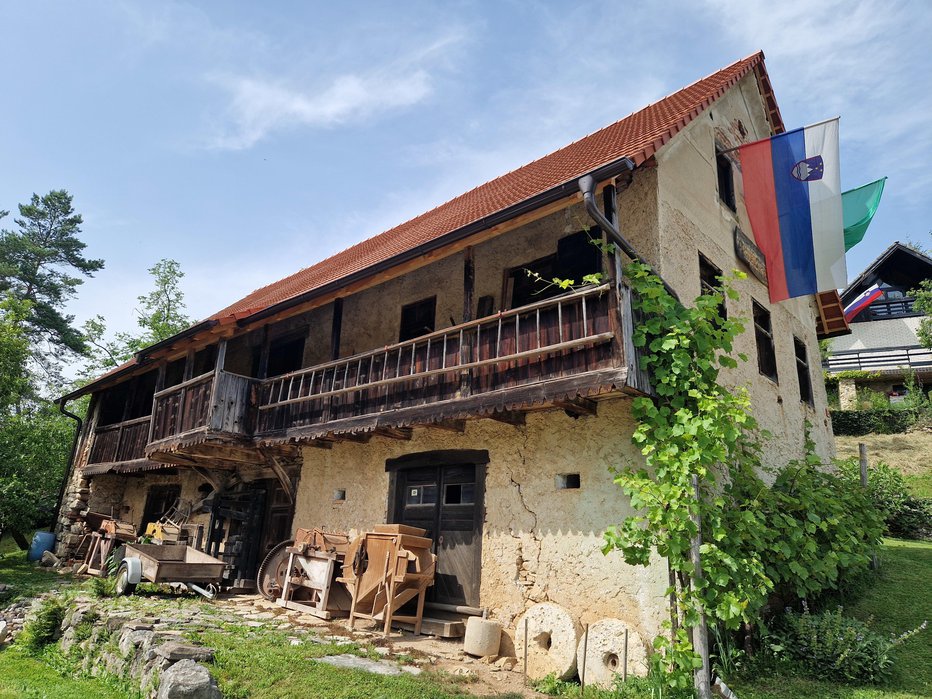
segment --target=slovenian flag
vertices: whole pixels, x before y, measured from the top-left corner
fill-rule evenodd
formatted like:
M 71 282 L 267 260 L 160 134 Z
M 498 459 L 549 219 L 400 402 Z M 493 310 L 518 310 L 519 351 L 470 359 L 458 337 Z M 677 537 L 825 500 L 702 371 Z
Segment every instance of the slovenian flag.
M 842 288 L 847 282 L 839 163 L 838 118 L 739 147 L 745 202 L 755 240 L 765 257 L 771 302 Z
M 883 291 L 876 283 L 866 290 L 844 308 L 844 316 L 848 323 L 875 300 L 883 295 Z

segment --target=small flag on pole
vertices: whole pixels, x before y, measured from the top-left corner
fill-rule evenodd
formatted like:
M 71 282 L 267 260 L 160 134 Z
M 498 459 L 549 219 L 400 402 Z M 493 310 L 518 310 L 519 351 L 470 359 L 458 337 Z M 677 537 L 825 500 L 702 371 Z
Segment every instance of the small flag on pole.
M 878 298 L 883 295 L 883 290 L 875 283 L 856 298 L 844 308 L 844 313 L 845 319 L 849 322 Z
M 845 251 L 849 250 L 862 240 L 871 221 L 878 208 L 884 188 L 886 177 L 845 192 L 842 195 Z
M 838 131 L 839 122 L 837 118 L 739 147 L 746 205 L 756 243 L 765 256 L 771 302 L 842 288 L 847 282 L 840 183 Z

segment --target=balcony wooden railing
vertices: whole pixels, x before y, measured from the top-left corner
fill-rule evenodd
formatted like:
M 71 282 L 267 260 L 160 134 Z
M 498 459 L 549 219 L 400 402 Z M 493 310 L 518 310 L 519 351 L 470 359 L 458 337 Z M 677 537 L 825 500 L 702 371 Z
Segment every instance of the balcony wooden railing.
M 149 415 L 140 418 L 105 426 L 99 427 L 94 431 L 94 438 L 88 464 L 119 462 L 145 458 L 145 448 L 148 440 L 150 421 Z
M 823 366 L 831 373 L 850 370 L 871 371 L 894 370 L 906 368 L 932 370 L 932 350 L 920 347 L 900 348 L 882 348 L 833 352 Z
M 177 385 L 161 390 L 155 394 L 151 429 L 150 442 L 157 442 L 200 430 L 246 435 L 251 433 L 250 395 L 255 379 L 223 371 L 211 371 Z
M 855 317 L 852 322 L 865 322 L 890 319 L 900 317 L 907 317 L 920 314 L 914 310 L 914 303 L 915 299 L 910 297 L 904 297 L 904 298 L 885 301 L 877 300 L 872 303 Z
M 257 434 L 265 434 L 383 412 L 485 394 L 618 366 L 617 323 L 612 320 L 611 284 L 592 287 L 466 323 L 407 341 L 265 380 L 259 386 Z

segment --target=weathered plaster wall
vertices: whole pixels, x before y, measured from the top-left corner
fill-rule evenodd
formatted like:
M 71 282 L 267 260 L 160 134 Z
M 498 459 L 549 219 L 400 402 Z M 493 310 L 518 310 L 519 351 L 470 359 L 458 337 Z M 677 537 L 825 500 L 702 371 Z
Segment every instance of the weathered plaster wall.
M 732 237 L 735 224 L 751 237 L 738 164 L 735 160 L 736 214 L 719 200 L 715 154 L 716 142 L 724 149 L 738 144 L 742 129 L 748 141 L 768 136 L 766 120 L 754 77 L 749 76 L 685 129 L 657 155 L 657 184 L 659 191 L 659 218 L 660 272 L 686 301 L 699 295 L 698 251 L 726 273 L 736 268 L 748 273 L 748 279 L 735 284 L 741 299 L 727 302 L 730 316 L 747 319 L 745 332 L 737 339 L 735 352 L 747 354 L 749 361 L 722 375 L 730 384 L 749 386 L 754 413 L 762 427 L 774 435 L 764 452 L 765 462 L 778 466 L 802 455 L 805 421 L 810 421 L 817 452 L 825 459 L 835 454 L 815 331 L 815 309 L 809 296 L 770 305 L 767 287 L 753 276 L 735 257 Z M 771 312 L 778 373 L 777 384 L 759 373 L 752 315 L 752 298 Z M 806 344 L 815 408 L 800 401 L 793 336 L 800 338 Z
M 159 485 L 181 485 L 181 491 L 180 498 L 190 504 L 198 502 L 203 496 L 197 489 L 207 482 L 196 473 L 187 469 L 179 469 L 176 475 L 164 475 L 153 473 L 128 477 L 122 476 L 126 484 L 121 501 L 122 514 L 120 518 L 134 524 L 138 531 L 142 529 L 143 524 L 142 520 L 147 496 L 151 487 Z M 208 513 L 194 515 L 188 520 L 188 524 L 203 524 L 205 528 L 205 536 L 210 517 Z M 97 477 L 92 482 L 92 492 L 96 484 Z M 122 478 L 119 476 L 106 476 L 106 478 Z
M 485 516 L 482 537 L 481 604 L 508 628 L 529 605 L 546 600 L 565 606 L 582 624 L 613 616 L 631 623 L 645 639 L 655 636 L 664 613 L 665 568 L 659 565 L 646 569 L 626 566 L 617 552 L 604 557 L 600 551 L 605 527 L 619 522 L 632 511 L 619 488 L 612 483 L 609 467 L 642 461 L 629 439 L 633 429 L 628 400 L 616 399 L 600 402 L 598 416 L 572 419 L 560 410 L 529 414 L 524 428 L 488 420 L 468 421 L 463 435 L 417 427 L 410 442 L 375 438 L 367 444 L 341 443 L 331 450 L 305 449 L 304 466 L 296 504 L 295 527 L 320 527 L 354 533 L 387 520 L 389 475 L 385 470 L 386 459 L 417 452 L 444 449 L 488 449 L 490 456 L 486 477 Z M 577 490 L 556 490 L 556 475 L 579 472 L 582 486 Z M 331 499 L 334 489 L 346 490 L 346 502 L 336 503 Z

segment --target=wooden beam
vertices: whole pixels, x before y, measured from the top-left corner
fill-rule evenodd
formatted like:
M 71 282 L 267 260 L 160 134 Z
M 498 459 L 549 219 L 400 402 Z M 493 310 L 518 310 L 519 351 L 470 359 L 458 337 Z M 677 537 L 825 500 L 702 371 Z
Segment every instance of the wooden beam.
M 274 454 L 262 452 L 266 458 L 266 462 L 275 474 L 281 484 L 290 504 L 294 503 L 296 494 L 293 482 Z
M 341 433 L 341 434 L 333 436 L 334 440 L 339 441 L 345 441 L 365 444 L 371 441 L 373 435 L 370 433 Z
M 508 424 L 516 426 L 521 426 L 525 425 L 526 421 L 524 412 L 504 410 L 506 411 L 496 411 L 485 416 L 491 419 Z
M 399 440 L 410 440 L 413 435 L 413 429 L 409 427 L 378 427 L 373 432 L 374 435 Z
M 466 421 L 461 419 L 457 420 L 449 419 L 451 420 L 438 420 L 440 421 L 426 423 L 424 426 L 430 428 L 438 429 L 452 432 L 461 433 L 465 432 L 465 425 Z
M 595 416 L 597 413 L 597 403 L 589 398 L 577 397 L 571 400 L 559 401 L 555 401 L 554 405 L 577 417 L 582 416 Z
M 332 441 L 321 439 L 312 439 L 305 442 L 302 442 L 302 444 L 312 447 L 322 449 L 332 449 L 333 445 Z

